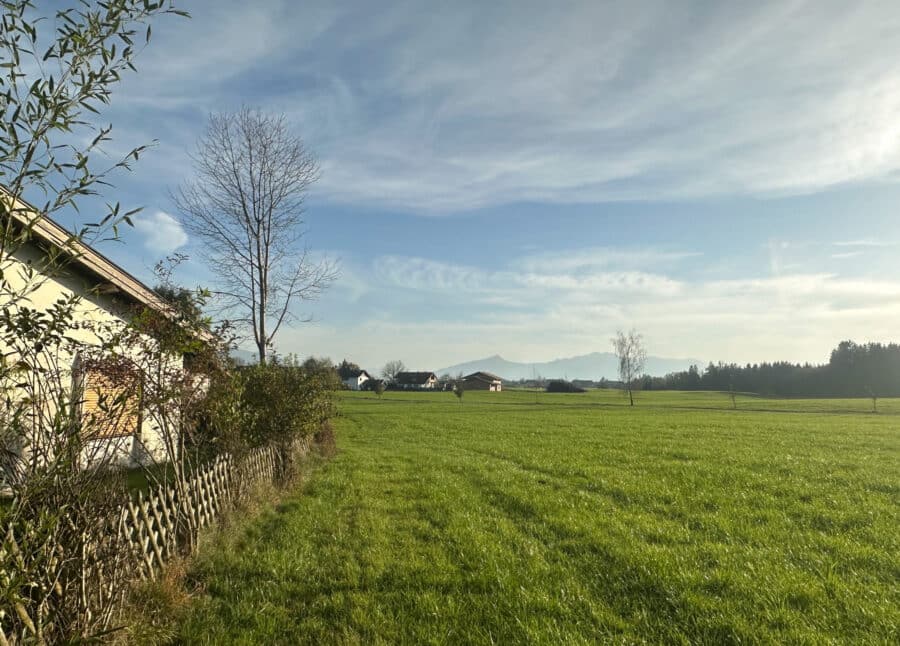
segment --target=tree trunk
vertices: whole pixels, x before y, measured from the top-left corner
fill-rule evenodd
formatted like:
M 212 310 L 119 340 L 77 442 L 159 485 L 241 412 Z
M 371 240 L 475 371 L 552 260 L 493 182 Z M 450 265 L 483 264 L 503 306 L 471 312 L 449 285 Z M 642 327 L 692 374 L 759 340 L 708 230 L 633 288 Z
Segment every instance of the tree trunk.
M 630 400 L 630 406 L 634 407 L 633 393 L 631 389 L 629 387 L 628 392 Z
M 265 366 L 267 361 L 266 344 L 264 342 L 256 344 L 258 345 L 259 365 Z

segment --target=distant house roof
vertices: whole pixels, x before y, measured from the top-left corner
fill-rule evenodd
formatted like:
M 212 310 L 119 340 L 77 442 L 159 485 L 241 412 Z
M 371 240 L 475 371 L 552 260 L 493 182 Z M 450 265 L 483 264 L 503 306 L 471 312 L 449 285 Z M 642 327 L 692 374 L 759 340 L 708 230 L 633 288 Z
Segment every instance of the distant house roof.
M 488 372 L 483 371 L 479 371 L 468 375 L 464 377 L 464 380 L 473 380 L 489 382 L 502 382 L 502 379 L 498 376 Z
M 366 379 L 372 379 L 371 375 L 364 369 L 354 371 L 350 371 L 345 379 L 345 380 L 354 379 L 358 379 L 361 375 L 365 375 Z
M 395 378 L 396 383 L 406 385 L 421 385 L 426 383 L 431 379 L 436 379 L 434 372 L 398 372 Z

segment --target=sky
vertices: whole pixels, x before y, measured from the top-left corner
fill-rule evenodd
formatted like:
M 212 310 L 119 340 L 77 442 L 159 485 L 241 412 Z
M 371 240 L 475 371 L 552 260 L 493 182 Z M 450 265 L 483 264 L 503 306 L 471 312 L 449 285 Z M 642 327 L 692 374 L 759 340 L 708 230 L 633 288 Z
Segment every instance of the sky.
M 770 360 L 824 362 L 838 341 L 899 341 L 900 295 L 900 6 L 893 2 L 525 2 L 290 2 L 183 2 L 193 18 L 164 17 L 153 24 L 153 38 L 103 116 L 114 126 L 110 157 L 135 145 L 157 141 L 131 174 L 119 175 L 108 198 L 145 209 L 119 242 L 102 243 L 100 250 L 146 281 L 156 260 L 175 251 L 191 256 L 175 277 L 187 286 L 216 284 L 200 259 L 201 242 L 188 236 L 167 193 L 193 175 L 189 155 L 211 112 L 250 106 L 285 115 L 321 163 L 322 175 L 309 196 L 306 243 L 312 251 L 340 262 L 340 278 L 324 297 L 296 310 L 314 321 L 283 330 L 275 342 L 279 352 L 350 359 L 376 372 L 387 360 L 400 359 L 411 369 L 431 370 L 493 354 L 528 363 L 608 350 L 616 329 L 639 329 L 651 355 L 743 362 Z

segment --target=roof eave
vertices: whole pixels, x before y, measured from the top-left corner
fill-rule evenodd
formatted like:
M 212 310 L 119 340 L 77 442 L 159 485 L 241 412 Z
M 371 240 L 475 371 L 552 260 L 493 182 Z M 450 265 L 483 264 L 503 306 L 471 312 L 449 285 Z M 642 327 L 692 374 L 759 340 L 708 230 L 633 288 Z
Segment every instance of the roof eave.
M 0 186 L 0 192 L 15 200 L 16 204 L 10 211 L 13 218 L 20 226 L 28 227 L 37 239 L 58 249 L 67 255 L 81 268 L 97 277 L 101 293 L 120 292 L 135 302 L 150 308 L 170 318 L 177 318 L 177 310 L 137 278 L 79 239 L 46 215 L 41 215 L 35 207 L 23 199 L 12 196 L 5 187 Z M 214 338 L 210 332 L 202 332 L 203 340 L 209 342 Z M 24 210 L 32 213 L 36 217 L 30 218 L 23 214 Z

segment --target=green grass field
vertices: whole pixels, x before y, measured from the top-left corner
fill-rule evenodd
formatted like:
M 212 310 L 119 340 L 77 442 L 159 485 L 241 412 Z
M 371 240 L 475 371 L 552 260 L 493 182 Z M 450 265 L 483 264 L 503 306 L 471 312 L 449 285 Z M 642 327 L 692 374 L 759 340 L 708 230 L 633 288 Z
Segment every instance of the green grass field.
M 577 644 L 614 643 L 899 643 L 900 623 L 900 401 L 879 402 L 880 415 L 866 414 L 872 403 L 864 400 L 773 400 L 741 396 L 734 411 L 728 395 L 699 393 L 644 393 L 630 410 L 619 393 L 598 391 L 580 395 L 466 393 L 460 405 L 452 394 L 344 394 L 337 426 L 338 456 L 314 470 L 302 490 L 202 553 L 189 580 L 200 590 L 176 629 L 183 643 L 438 643 Z

